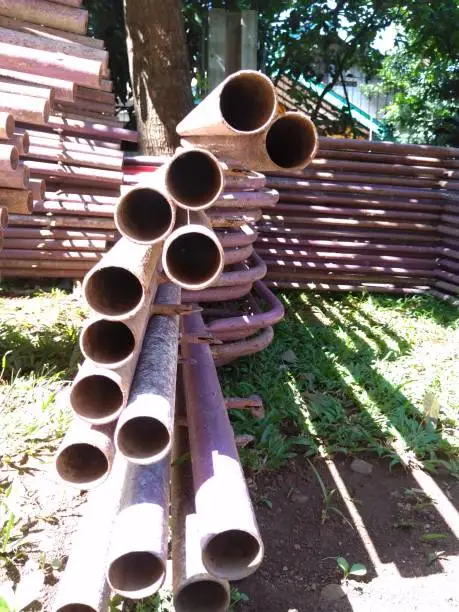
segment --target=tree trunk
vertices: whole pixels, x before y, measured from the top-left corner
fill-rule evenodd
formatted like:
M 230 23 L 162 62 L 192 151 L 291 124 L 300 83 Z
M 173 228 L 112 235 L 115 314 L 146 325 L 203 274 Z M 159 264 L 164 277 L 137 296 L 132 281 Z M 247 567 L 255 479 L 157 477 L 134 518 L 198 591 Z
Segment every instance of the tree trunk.
M 158 155 L 171 154 L 180 141 L 176 133 L 176 125 L 191 109 L 193 104 L 183 21 L 181 0 L 124 0 L 124 8 L 128 53 L 140 149 L 143 154 Z

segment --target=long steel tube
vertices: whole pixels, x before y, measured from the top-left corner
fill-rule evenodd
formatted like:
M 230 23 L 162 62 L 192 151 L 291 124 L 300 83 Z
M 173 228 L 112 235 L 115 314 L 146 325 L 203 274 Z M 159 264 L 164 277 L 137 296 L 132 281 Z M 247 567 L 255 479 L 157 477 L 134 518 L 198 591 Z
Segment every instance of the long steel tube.
M 277 111 L 277 105 L 275 89 L 270 79 L 261 73 L 251 70 L 242 70 L 229 76 L 180 122 L 177 127 L 177 132 L 180 136 L 199 135 L 238 135 L 262 132 L 271 122 Z
M 107 563 L 107 579 L 112 589 L 123 596 L 133 599 L 139 599 L 153 595 L 160 589 L 165 579 L 167 558 L 169 502 L 169 477 L 170 473 L 169 456 L 154 465 L 142 466 L 130 463 L 128 468 L 123 499 L 123 506 L 114 523 Z
M 183 458 L 188 452 L 188 445 L 186 427 L 176 427 L 174 438 L 174 460 L 172 466 L 171 505 L 172 550 L 174 605 L 176 612 L 224 612 L 228 609 L 230 602 L 229 582 L 218 578 L 209 573 L 203 565 L 200 542 L 198 518 L 195 511 L 192 493 L 193 485 L 190 460 L 184 462 Z
M 154 315 L 151 319 L 146 330 L 141 354 L 138 363 L 127 406 L 119 418 L 115 434 L 115 443 L 117 448 L 129 461 L 140 464 L 148 464 L 162 460 L 170 451 L 172 442 L 179 333 L 179 315 L 168 316 Z M 162 304 L 180 304 L 180 288 L 170 283 L 159 287 L 155 303 Z
M 115 452 L 113 441 L 114 426 L 110 425 L 99 427 L 93 426 L 77 418 L 72 424 L 64 438 L 56 454 L 55 461 L 56 470 L 60 478 L 66 483 L 84 490 L 90 490 L 100 485 L 107 477 L 111 470 Z
M 209 345 L 184 343 L 182 345 L 182 352 L 185 360 L 183 370 L 195 493 L 195 501 L 201 537 L 202 559 L 208 571 L 219 578 L 235 580 L 248 576 L 257 569 L 263 559 L 263 545 L 258 529 L 254 512 L 235 444 L 232 430 Z M 200 314 L 194 313 L 184 318 L 184 332 L 193 335 L 204 334 L 206 330 Z
M 182 140 L 183 146 L 200 146 L 208 148 L 230 167 L 253 168 L 257 170 L 299 170 L 305 168 L 316 155 L 318 147 L 318 139 L 316 130 L 313 123 L 305 114 L 297 112 L 286 112 L 275 119 L 266 131 L 246 136 L 241 136 L 237 139 L 231 136 L 190 136 Z
M 127 465 L 123 457 L 115 457 L 111 473 L 105 482 L 97 489 L 91 492 L 83 516 L 73 539 L 70 555 L 63 576 L 60 580 L 56 599 L 52 608 L 54 612 L 98 612 L 108 609 L 110 597 L 110 589 L 105 576 L 107 554 L 111 540 L 111 529 L 122 500 L 123 486 Z
M 214 283 L 220 275 L 224 264 L 224 251 L 214 231 L 210 228 L 208 220 L 202 211 L 193 211 L 179 210 L 177 214 L 177 222 L 176 227 L 166 240 L 164 244 L 162 259 L 163 269 L 169 279 L 185 289 L 192 290 L 204 289 Z
M 121 239 L 115 245 L 91 270 L 85 278 L 83 285 L 83 291 L 89 305 L 94 311 L 108 319 L 119 320 L 135 314 L 144 306 L 149 286 L 156 269 L 161 251 L 160 245 L 147 246 L 136 244 L 126 239 Z
M 196 148 L 187 150 L 178 150 L 167 165 L 165 172 L 165 181 L 168 192 L 177 206 L 190 210 L 204 210 L 213 205 L 219 198 L 224 186 L 224 177 L 222 169 L 216 157 L 205 149 Z
M 153 244 L 163 241 L 173 229 L 175 220 L 175 208 L 164 181 L 164 172 L 157 172 L 149 176 L 147 181 L 140 182 L 136 186 L 125 191 L 121 196 L 115 208 L 115 222 L 120 233 L 131 240 L 140 244 Z
M 99 425 L 111 422 L 117 419 L 128 402 L 129 393 L 141 349 L 141 342 L 149 317 L 152 299 L 156 291 L 156 279 L 152 279 L 145 295 L 145 299 L 142 307 L 135 316 L 137 320 L 132 326 L 138 335 L 138 340 L 133 349 L 132 354 L 128 360 L 124 360 L 120 366 L 109 369 L 106 365 L 102 367 L 86 360 L 77 375 L 73 383 L 70 394 L 70 404 L 74 412 L 81 418 L 93 424 Z M 97 339 L 107 352 L 107 345 L 112 342 L 99 336 Z

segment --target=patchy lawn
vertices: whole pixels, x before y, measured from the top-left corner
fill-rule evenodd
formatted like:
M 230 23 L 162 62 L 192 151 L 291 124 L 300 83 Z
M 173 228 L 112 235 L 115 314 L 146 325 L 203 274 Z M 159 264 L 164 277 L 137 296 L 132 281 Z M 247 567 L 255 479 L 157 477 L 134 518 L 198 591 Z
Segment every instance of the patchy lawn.
M 317 607 L 322 586 L 339 580 L 342 573 L 335 562 L 337 556 L 366 564 L 368 579 L 381 575 L 357 536 L 348 504 L 327 469 L 327 457 L 333 457 L 375 539 L 389 533 L 382 553 L 382 565 L 391 564 L 397 556 L 408 564 L 410 577 L 439 575 L 437 556 L 453 557 L 456 552 L 451 533 L 431 506 L 436 505 L 397 464 L 449 475 L 441 487 L 455 500 L 454 476 L 459 476 L 459 315 L 456 309 L 427 297 L 318 296 L 311 293 L 281 293 L 287 317 L 276 329 L 274 344 L 264 352 L 219 369 L 226 396 L 262 395 L 267 416 L 259 422 L 244 411 L 231 411 L 236 432 L 255 435 L 255 444 L 240 451 L 247 469 L 267 549 L 266 561 L 259 573 L 233 591 L 233 604 L 236 609 L 309 612 Z M 86 313 L 79 298 L 54 289 L 48 292 L 31 292 L 27 297 L 0 297 L 0 451 L 0 583 L 8 578 L 18 583 L 24 575 L 40 574 L 41 603 L 30 609 L 47 610 L 68 549 L 68 536 L 76 526 L 85 497 L 55 484 L 52 472 L 52 456 L 71 419 L 68 408 L 54 399 L 75 373 L 81 357 L 76 340 Z M 113 603 L 113 608 L 136 612 L 169 612 L 171 605 L 167 595 L 136 604 Z M 350 470 L 350 461 L 358 454 L 373 464 L 373 477 L 363 481 Z M 378 513 L 371 500 L 381 491 L 385 502 Z M 353 601 L 351 592 L 340 603 Z M 306 458 L 312 458 L 316 473 Z

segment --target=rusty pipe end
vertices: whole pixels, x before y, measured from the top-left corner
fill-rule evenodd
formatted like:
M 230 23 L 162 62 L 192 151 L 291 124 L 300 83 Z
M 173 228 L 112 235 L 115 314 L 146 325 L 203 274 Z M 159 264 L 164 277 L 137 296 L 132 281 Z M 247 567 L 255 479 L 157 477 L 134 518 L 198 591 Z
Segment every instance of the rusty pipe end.
M 316 155 L 318 148 L 318 136 L 314 124 L 308 116 L 303 113 L 291 111 L 282 115 L 273 122 L 266 135 L 266 147 L 267 153 L 272 162 L 280 168 L 287 169 L 301 169 L 308 165 Z
M 209 572 L 218 578 L 230 580 L 230 581 L 243 579 L 255 572 L 260 565 L 262 561 L 264 553 L 263 545 L 260 539 L 247 531 L 237 530 L 234 529 L 222 532 L 210 537 L 203 545 L 202 552 L 202 556 L 203 564 Z
M 6 135 L 8 139 L 12 138 L 14 132 L 15 126 L 15 120 L 13 115 L 9 113 L 7 113 L 5 121 L 5 129 Z
M 119 594 L 132 599 L 141 599 L 155 594 L 161 587 L 164 582 L 166 573 L 166 568 L 162 559 L 153 553 L 148 551 L 134 551 L 122 555 L 112 560 L 108 566 L 107 577 L 108 582 L 111 588 Z
M 221 581 L 208 574 L 203 574 L 196 576 L 182 584 L 178 590 L 174 593 L 174 606 L 176 612 L 226 612 L 230 604 L 230 590 L 227 581 Z
M 15 171 L 18 167 L 19 161 L 19 152 L 17 147 L 13 146 L 14 147 L 11 147 L 10 156 L 10 160 L 11 169 Z
M 146 407 L 142 405 L 137 406 L 133 405 L 129 406 L 120 416 L 115 433 L 115 444 L 118 451 L 132 463 L 143 465 L 155 463 L 161 460 L 170 452 L 172 444 L 172 433 L 158 415 L 162 413 L 168 414 L 170 410 L 167 400 L 157 395 L 154 400 Z
M 121 321 L 115 321 L 104 319 L 98 319 L 87 324 L 82 331 L 80 337 L 80 347 L 83 354 L 86 358 L 97 364 L 112 368 L 121 366 L 128 362 L 133 356 L 136 343 L 134 335 L 128 325 Z
M 227 78 L 220 93 L 220 112 L 227 125 L 236 133 L 251 134 L 262 132 L 273 119 L 277 111 L 277 102 L 275 89 L 270 79 L 262 73 L 251 70 L 242 70 Z
M 29 133 L 25 130 L 22 135 L 22 142 L 23 152 L 25 155 L 28 154 L 30 146 L 30 138 Z
M 100 368 L 96 368 L 91 372 L 75 379 L 70 394 L 70 405 L 77 416 L 90 423 L 99 425 L 108 423 L 114 421 L 120 414 L 124 406 L 125 399 L 121 388 L 119 379 L 114 372 Z
M 145 298 L 143 287 L 137 277 L 130 271 L 118 266 L 107 266 L 107 267 L 90 271 L 86 276 L 83 283 L 83 291 L 88 305 L 96 312 L 107 317 L 133 316 L 142 306 Z
M 224 187 L 224 177 L 222 169 L 216 157 L 207 150 L 199 148 L 178 151 L 168 165 L 165 178 L 166 187 L 177 205 L 185 209 L 198 210 L 203 210 L 212 206 L 219 197 Z
M 199 224 L 189 224 L 177 228 L 166 240 L 163 251 L 162 258 L 163 269 L 169 279 L 185 289 L 196 290 L 204 289 L 212 284 L 221 274 L 224 264 L 224 253 L 218 238 L 210 228 Z
M 58 475 L 65 482 L 70 485 L 75 486 L 81 489 L 89 490 L 94 488 L 101 484 L 108 476 L 110 469 L 110 460 L 99 447 L 87 442 L 81 442 L 69 445 L 57 454 L 55 464 Z
M 98 612 L 98 608 L 84 604 L 76 603 L 73 603 L 61 606 L 55 609 L 55 612 Z
M 122 235 L 139 244 L 154 244 L 163 240 L 172 231 L 175 220 L 175 207 L 168 197 L 158 188 L 144 184 L 139 184 L 122 195 L 115 208 L 115 224 Z

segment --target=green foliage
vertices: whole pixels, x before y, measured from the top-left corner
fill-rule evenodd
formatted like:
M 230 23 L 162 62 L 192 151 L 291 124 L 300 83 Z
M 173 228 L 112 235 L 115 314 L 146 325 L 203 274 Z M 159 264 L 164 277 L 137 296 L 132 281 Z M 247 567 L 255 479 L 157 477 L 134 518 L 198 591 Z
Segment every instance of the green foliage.
M 393 94 L 393 102 L 384 110 L 383 117 L 389 127 L 389 135 L 402 142 L 425 143 L 457 146 L 459 141 L 459 34 L 457 27 L 459 16 L 459 4 L 454 0 L 447 0 L 437 4 L 421 3 L 412 0 L 395 17 L 400 29 L 395 48 L 384 60 L 379 75 L 380 82 L 373 90 L 387 92 Z
M 328 452 L 352 454 L 370 452 L 387 458 L 395 464 L 410 457 L 422 461 L 427 469 L 445 468 L 456 474 L 459 464 L 459 373 L 455 365 L 459 355 L 459 318 L 456 309 L 445 303 L 426 296 L 403 298 L 346 295 L 335 297 L 293 293 L 280 294 L 286 309 L 286 318 L 276 326 L 274 341 L 269 348 L 250 358 L 241 359 L 218 370 L 225 396 L 248 396 L 257 392 L 263 399 L 267 415 L 259 421 L 247 411 L 230 411 L 236 434 L 251 434 L 256 438 L 253 446 L 240 450 L 245 466 L 252 470 L 275 469 L 299 452 L 313 456 L 322 443 Z M 435 429 L 426 419 L 424 409 L 425 393 L 433 387 L 437 390 L 440 408 Z M 286 364 L 281 357 L 287 349 L 293 350 L 297 358 L 296 363 Z
M 343 574 L 343 579 L 346 580 L 352 575 L 353 576 L 361 577 L 367 575 L 367 569 L 364 564 L 359 563 L 355 563 L 351 565 L 348 562 L 344 557 L 337 557 L 336 559 L 337 565 Z

